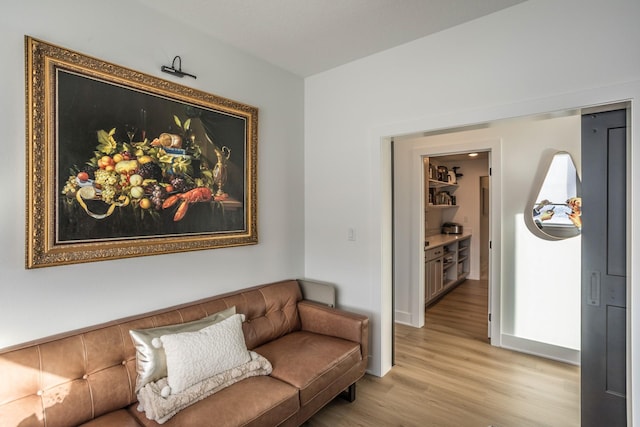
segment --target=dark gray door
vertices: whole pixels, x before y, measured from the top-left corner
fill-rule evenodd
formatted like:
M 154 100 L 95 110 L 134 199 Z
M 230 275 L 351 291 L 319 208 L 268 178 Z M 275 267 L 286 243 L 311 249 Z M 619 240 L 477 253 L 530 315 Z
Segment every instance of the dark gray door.
M 616 110 L 602 113 L 583 115 L 582 120 L 582 325 L 581 363 L 581 426 L 626 426 L 626 165 L 626 110 Z

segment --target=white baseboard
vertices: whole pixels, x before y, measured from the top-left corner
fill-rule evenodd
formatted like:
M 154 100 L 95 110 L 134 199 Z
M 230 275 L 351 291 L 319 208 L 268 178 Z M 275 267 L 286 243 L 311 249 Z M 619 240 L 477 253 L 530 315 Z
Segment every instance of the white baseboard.
M 501 334 L 501 347 L 520 352 L 534 355 L 575 365 L 580 365 L 580 351 L 573 349 L 563 347 L 531 340 L 507 334 Z
M 413 326 L 411 313 L 402 311 L 395 310 L 395 322 L 409 326 Z

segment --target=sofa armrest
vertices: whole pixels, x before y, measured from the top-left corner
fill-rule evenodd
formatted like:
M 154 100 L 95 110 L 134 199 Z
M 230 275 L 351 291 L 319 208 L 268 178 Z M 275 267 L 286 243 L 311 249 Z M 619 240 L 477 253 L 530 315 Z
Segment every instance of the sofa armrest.
M 359 343 L 361 347 L 361 353 L 364 361 L 368 356 L 368 342 L 369 338 L 368 327 L 368 317 L 355 313 L 349 312 L 306 300 L 303 300 L 298 303 L 298 310 L 301 321 L 301 329 L 307 331 L 340 338 Z

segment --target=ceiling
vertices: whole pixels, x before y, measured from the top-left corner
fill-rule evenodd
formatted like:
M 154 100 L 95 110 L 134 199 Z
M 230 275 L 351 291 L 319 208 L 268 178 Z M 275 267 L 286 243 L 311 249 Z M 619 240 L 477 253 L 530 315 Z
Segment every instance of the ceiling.
M 481 17 L 525 1 L 519 0 L 286 0 L 137 0 L 144 5 L 230 45 L 302 77 L 306 77 Z

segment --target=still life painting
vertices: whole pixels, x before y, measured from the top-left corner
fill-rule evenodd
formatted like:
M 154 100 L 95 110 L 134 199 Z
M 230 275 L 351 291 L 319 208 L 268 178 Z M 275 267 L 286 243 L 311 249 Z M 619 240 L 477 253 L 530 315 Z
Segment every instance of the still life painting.
M 184 251 L 209 249 L 257 243 L 256 216 L 257 108 L 190 88 L 27 37 L 27 214 L 27 268 Z

